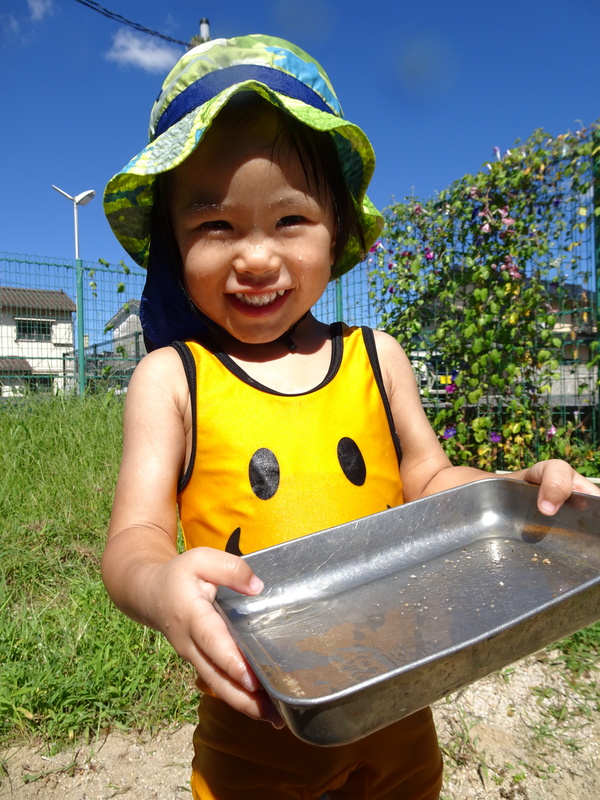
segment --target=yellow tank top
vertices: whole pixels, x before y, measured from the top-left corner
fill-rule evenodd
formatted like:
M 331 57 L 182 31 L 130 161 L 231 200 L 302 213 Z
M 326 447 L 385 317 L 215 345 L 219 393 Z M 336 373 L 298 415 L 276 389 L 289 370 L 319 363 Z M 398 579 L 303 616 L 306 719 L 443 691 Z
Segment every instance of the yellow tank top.
M 242 555 L 396 506 L 403 502 L 399 465 L 400 453 L 370 328 L 349 328 L 338 323 L 332 325 L 332 355 L 329 371 L 322 383 L 309 392 L 291 395 L 278 393 L 256 382 L 215 346 L 192 341 L 174 344 L 183 361 L 190 389 L 193 413 L 193 440 L 191 460 L 179 486 L 178 505 L 186 547 L 208 546 Z

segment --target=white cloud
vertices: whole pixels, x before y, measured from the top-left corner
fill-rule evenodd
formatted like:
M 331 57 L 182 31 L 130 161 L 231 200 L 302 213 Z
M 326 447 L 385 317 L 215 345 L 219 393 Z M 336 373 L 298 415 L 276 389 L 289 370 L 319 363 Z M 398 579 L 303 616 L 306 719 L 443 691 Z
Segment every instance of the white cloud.
M 106 54 L 106 58 L 119 64 L 139 67 L 149 72 L 164 72 L 170 69 L 181 55 L 181 51 L 160 43 L 149 36 L 140 36 L 126 29 L 121 29 L 114 35 L 112 47 Z
M 19 22 L 15 16 L 8 14 L 2 14 L 0 17 L 0 25 L 4 33 L 10 36 L 15 36 L 19 35 L 21 31 L 21 27 Z
M 30 17 L 32 21 L 41 21 L 45 17 L 54 13 L 53 0 L 27 0 L 30 13 Z

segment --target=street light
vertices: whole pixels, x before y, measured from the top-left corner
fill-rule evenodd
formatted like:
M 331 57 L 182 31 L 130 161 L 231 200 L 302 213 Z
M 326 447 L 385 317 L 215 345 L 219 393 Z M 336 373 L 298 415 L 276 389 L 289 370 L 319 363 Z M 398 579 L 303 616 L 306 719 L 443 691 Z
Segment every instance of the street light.
M 84 341 L 83 283 L 83 268 L 79 253 L 78 208 L 87 204 L 93 199 L 96 193 L 94 190 L 88 190 L 75 196 L 70 195 L 55 185 L 51 185 L 54 189 L 73 203 L 74 217 L 75 262 L 76 270 L 76 296 L 77 333 L 78 368 L 79 388 L 80 396 L 85 393 L 85 364 Z

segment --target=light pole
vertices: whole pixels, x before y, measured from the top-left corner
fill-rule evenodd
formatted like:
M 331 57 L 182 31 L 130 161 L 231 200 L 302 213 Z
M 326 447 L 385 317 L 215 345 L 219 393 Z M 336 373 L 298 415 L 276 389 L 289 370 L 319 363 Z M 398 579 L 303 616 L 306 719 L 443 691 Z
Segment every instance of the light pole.
M 85 391 L 85 362 L 84 339 L 83 281 L 83 268 L 79 253 L 78 211 L 78 207 L 88 204 L 94 197 L 96 193 L 94 190 L 88 190 L 75 196 L 70 195 L 55 185 L 51 185 L 54 189 L 73 203 L 74 219 L 75 258 L 76 274 L 76 298 L 77 332 L 78 374 L 79 394 L 83 395 Z

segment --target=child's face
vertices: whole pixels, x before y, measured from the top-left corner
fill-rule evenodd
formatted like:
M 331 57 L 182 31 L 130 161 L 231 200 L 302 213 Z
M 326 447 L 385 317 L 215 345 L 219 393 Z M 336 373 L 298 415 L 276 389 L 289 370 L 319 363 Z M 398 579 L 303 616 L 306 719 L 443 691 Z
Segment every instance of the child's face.
M 273 341 L 283 334 L 312 307 L 325 290 L 330 277 L 335 239 L 335 226 L 331 200 L 319 198 L 306 177 L 297 154 L 287 141 L 273 144 L 272 128 L 276 121 L 267 119 L 266 124 L 237 126 L 233 132 L 214 125 L 199 148 L 169 175 L 167 195 L 173 228 L 182 259 L 185 285 L 193 301 L 202 312 L 239 340 L 248 343 L 263 343 Z

